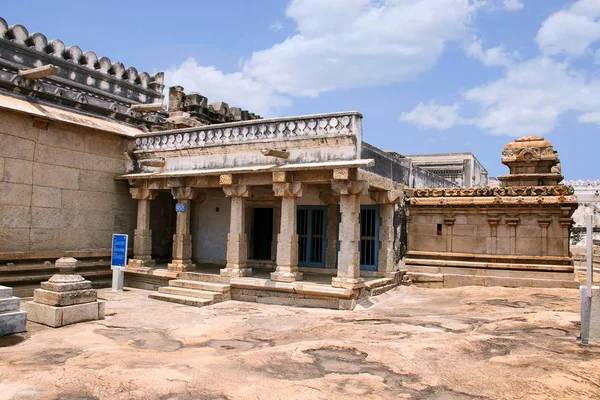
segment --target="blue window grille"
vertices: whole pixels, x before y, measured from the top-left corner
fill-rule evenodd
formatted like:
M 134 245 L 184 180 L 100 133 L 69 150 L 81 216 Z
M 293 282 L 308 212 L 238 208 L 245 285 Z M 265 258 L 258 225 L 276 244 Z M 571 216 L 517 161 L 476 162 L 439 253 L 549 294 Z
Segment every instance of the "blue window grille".
M 297 210 L 297 231 L 299 243 L 298 244 L 298 265 L 300 266 L 325 268 L 327 240 L 326 241 L 327 211 L 325 206 L 299 206 Z
M 360 239 L 359 243 L 360 261 L 360 269 L 368 271 L 376 271 L 378 266 L 379 236 L 379 226 L 380 224 L 379 205 L 365 205 L 361 206 L 360 217 Z

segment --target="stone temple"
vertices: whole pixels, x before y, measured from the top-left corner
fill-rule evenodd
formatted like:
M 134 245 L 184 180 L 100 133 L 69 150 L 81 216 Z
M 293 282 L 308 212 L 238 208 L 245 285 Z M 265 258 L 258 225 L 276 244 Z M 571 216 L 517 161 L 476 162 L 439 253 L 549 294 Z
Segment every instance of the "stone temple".
M 472 154 L 437 157 L 405 157 L 393 151 L 383 151 L 367 143 L 369 132 L 363 132 L 361 114 L 354 111 L 265 119 L 253 113 L 174 86 L 168 89 L 168 109 L 163 108 L 164 74 L 149 74 L 43 35 L 0 21 L 0 284 L 11 286 L 17 296 L 28 296 L 58 270 L 53 261 L 65 256 L 78 259 L 77 273 L 97 287 L 110 284 L 110 249 L 112 233 L 128 233 L 132 247 L 125 275 L 126 285 L 152 290 L 150 297 L 192 305 L 204 305 L 229 299 L 301 306 L 352 309 L 360 299 L 389 290 L 405 279 L 424 285 L 445 287 L 462 284 L 576 286 L 569 249 L 570 219 L 578 203 L 570 187 L 562 185 L 557 155 L 549 142 L 536 137 L 522 138 L 506 146 L 501 159 L 510 169 L 499 187 L 487 187 L 487 172 Z

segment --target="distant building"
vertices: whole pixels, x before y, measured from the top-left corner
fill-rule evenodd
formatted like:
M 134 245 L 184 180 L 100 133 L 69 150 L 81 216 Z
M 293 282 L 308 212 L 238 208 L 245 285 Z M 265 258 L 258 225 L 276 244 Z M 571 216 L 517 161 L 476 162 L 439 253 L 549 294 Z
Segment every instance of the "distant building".
M 459 186 L 466 188 L 488 186 L 488 172 L 474 155 L 468 151 L 464 153 L 448 153 L 415 155 L 405 155 L 412 160 L 413 165 L 423 168 L 453 182 Z

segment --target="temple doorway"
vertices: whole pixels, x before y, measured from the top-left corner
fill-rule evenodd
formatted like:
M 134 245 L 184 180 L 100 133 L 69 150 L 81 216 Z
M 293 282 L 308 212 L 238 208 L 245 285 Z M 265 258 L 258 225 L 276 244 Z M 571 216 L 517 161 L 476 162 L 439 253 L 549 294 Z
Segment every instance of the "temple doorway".
M 253 259 L 260 260 L 271 260 L 272 254 L 273 228 L 273 208 L 253 208 L 253 213 L 252 217 L 253 224 L 252 228 L 253 238 Z

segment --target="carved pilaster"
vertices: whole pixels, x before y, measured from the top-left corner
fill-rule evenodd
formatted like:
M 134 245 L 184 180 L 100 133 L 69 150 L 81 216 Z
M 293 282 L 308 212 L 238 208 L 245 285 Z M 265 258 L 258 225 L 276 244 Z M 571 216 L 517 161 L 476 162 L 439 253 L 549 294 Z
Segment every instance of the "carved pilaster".
M 518 217 L 506 217 L 505 220 L 506 223 L 509 227 L 509 254 L 513 255 L 517 254 L 517 237 L 516 232 L 517 228 L 520 218 Z
M 552 221 L 552 218 L 548 217 L 543 217 L 538 219 L 538 223 L 541 229 L 541 248 L 542 256 L 547 256 L 548 254 L 548 228 Z
M 487 240 L 487 248 L 489 254 L 497 254 L 497 229 L 501 219 L 500 217 L 492 216 L 487 218 L 490 226 L 490 235 Z

